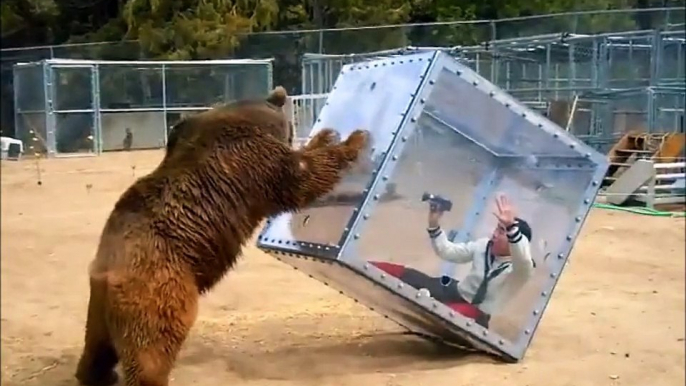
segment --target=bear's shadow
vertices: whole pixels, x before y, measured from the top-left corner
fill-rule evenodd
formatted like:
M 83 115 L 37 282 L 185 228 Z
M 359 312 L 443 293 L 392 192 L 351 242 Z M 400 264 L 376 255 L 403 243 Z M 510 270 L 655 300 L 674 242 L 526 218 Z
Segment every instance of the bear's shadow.
M 267 342 L 259 346 L 246 341 L 233 346 L 191 335 L 181 353 L 173 371 L 178 373 L 195 372 L 202 374 L 206 371 L 226 373 L 226 378 L 250 380 L 302 381 L 357 374 L 377 373 L 398 374 L 409 372 L 452 368 L 477 363 L 497 364 L 501 363 L 487 355 L 465 351 L 431 342 L 406 333 L 379 333 L 355 337 L 345 342 L 333 342 L 313 337 L 303 344 L 282 346 L 271 350 Z M 46 372 L 38 369 L 30 376 L 12 380 L 3 380 L 3 385 L 11 386 L 26 385 L 78 386 L 73 375 L 80 351 L 74 347 L 64 351 L 59 358 L 50 357 L 38 358 L 27 364 L 27 369 L 49 363 L 55 364 L 44 368 Z M 195 378 L 202 375 L 190 375 Z
M 499 363 L 489 356 L 434 343 L 414 336 L 402 333 L 388 333 L 356 337 L 346 342 L 329 342 L 313 338 L 311 343 L 269 349 L 267 345 L 259 347 L 246 343 L 235 347 L 223 346 L 198 339 L 191 339 L 185 347 L 176 367 L 179 371 L 185 366 L 214 366 L 218 363 L 225 363 L 226 371 L 243 380 L 303 380 L 352 374 L 379 373 L 399 373 L 438 369 L 446 369 L 473 363 Z

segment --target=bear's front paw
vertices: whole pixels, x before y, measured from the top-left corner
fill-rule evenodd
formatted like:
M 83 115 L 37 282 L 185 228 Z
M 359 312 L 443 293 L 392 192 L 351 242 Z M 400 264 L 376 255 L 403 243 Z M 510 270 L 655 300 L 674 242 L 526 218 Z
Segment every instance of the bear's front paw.
M 326 128 L 321 130 L 307 143 L 306 147 L 309 149 L 314 149 L 328 146 L 336 144 L 340 142 L 340 135 L 334 129 Z
M 369 131 L 365 130 L 355 130 L 346 140 L 344 143 L 345 146 L 351 149 L 358 151 L 364 150 L 367 146 L 369 142 L 370 136 Z

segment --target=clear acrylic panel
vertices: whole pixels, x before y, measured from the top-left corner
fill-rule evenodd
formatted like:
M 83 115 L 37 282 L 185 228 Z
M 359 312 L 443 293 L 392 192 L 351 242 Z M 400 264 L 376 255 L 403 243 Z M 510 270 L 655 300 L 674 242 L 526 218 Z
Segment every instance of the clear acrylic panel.
M 474 77 L 474 84 L 444 67 L 436 77 L 434 93 L 440 94 L 440 97 L 431 98 L 431 102 L 427 104 L 425 112 L 453 127 L 463 135 L 499 156 L 531 155 L 536 156 L 553 155 L 563 157 L 579 157 L 579 152 L 556 140 L 550 132 L 533 125 L 521 114 L 514 114 L 509 107 L 518 105 L 513 98 L 504 94 L 498 97 L 505 100 L 505 104 L 498 103 L 488 92 L 477 92 L 476 87 L 480 82 Z M 544 120 L 539 116 L 531 116 L 537 120 Z M 495 93 L 495 86 L 491 86 L 492 90 Z M 522 114 L 527 114 L 523 109 Z
M 95 153 L 95 134 L 93 113 L 59 113 L 55 115 L 55 124 L 57 153 Z
M 379 261 L 405 265 L 436 277 L 448 269 L 434 253 L 427 232 L 430 201 L 425 201 L 427 193 L 448 200 L 453 207 L 443 215 L 442 224 L 447 231 L 463 229 L 473 205 L 477 202 L 481 182 L 488 178 L 496 166 L 494 155 L 425 111 L 418 121 L 415 129 L 408 139 L 389 180 L 394 187 L 397 199 L 387 203 L 380 202 L 374 208 L 374 212 L 365 222 L 365 230 L 352 248 L 344 251 L 343 260 L 360 258 L 369 261 Z
M 497 196 L 502 194 L 506 196 L 513 206 L 516 216 L 527 222 L 531 229 L 530 251 L 534 266 L 531 277 L 506 301 L 501 303 L 497 309 L 487 310 L 491 316 L 489 328 L 510 341 L 515 342 L 527 328 L 532 328 L 534 311 L 545 290 L 545 285 L 551 281 L 550 273 L 556 272 L 555 264 L 560 258 L 560 254 L 565 257 L 566 248 L 571 241 L 567 239 L 579 216 L 579 200 L 584 197 L 596 171 L 595 165 L 585 160 L 571 161 L 551 160 L 540 160 L 541 167 L 505 158 L 500 160 L 501 166 L 498 170 L 489 194 L 485 197 L 477 211 L 475 224 L 470 231 L 470 239 L 475 240 L 492 237 L 495 233 L 498 221 L 493 214 L 497 211 L 495 201 Z
M 368 194 L 376 198 L 391 185 L 395 195 L 394 201 L 370 200 L 359 210 L 364 215 L 352 227 L 355 237 L 343 246 L 342 261 L 365 271 L 399 293 L 425 307 L 427 311 L 446 317 L 457 328 L 513 357 L 523 356 L 582 224 L 590 208 L 608 164 L 604 156 L 566 133 L 550 121 L 528 108 L 451 58 L 441 53 L 418 94 L 422 101 L 401 128 L 399 135 L 408 140 L 395 143 Z M 518 259 L 504 232 L 498 228 L 495 199 L 504 194 L 513 205 L 515 214 L 531 226 L 530 253 Z M 439 251 L 428 233 L 429 206 L 444 206 L 439 221 L 449 253 Z M 484 270 L 498 278 L 483 288 Z M 373 265 L 381 274 L 372 273 Z
M 344 67 L 334 87 L 311 132 L 310 137 L 323 128 L 334 128 L 343 140 L 356 129 L 365 129 L 371 132 L 371 151 L 343 179 L 334 191 L 308 208 L 296 214 L 286 213 L 272 220 L 263 232 L 264 240 L 285 241 L 292 245 L 299 243 L 312 243 L 336 248 L 345 238 L 348 225 L 359 208 L 365 196 L 365 191 L 373 180 L 374 171 L 381 162 L 395 137 L 434 54 L 430 53 L 386 59 L 369 64 L 352 64 Z M 398 199 L 391 185 L 380 199 L 391 201 Z
M 94 108 L 92 99 L 93 93 L 92 84 L 93 68 L 89 66 L 51 66 L 53 74 L 53 87 L 54 109 L 56 112 L 70 110 L 91 110 Z

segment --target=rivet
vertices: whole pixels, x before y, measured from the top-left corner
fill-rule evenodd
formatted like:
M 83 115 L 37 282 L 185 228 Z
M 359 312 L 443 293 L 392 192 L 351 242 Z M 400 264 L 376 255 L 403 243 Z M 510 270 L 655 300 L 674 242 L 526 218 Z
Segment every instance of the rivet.
M 541 294 L 541 296 L 546 297 L 548 295 L 546 291 L 543 291 Z
M 432 308 L 436 309 L 438 305 L 436 302 L 433 302 L 432 304 Z
M 478 85 L 478 81 L 476 80 L 471 83 L 475 86 L 477 86 Z
M 557 275 L 554 273 L 550 273 L 550 278 L 555 278 Z
M 451 311 L 450 310 L 449 315 L 452 319 L 453 318 L 455 317 L 455 312 Z
M 456 73 L 458 76 L 462 74 L 462 71 L 461 70 L 457 70 Z
M 539 311 L 538 310 L 534 310 L 533 313 L 534 315 L 538 315 L 539 313 Z
M 490 93 L 489 91 L 489 96 L 492 97 L 494 97 L 495 94 L 492 90 Z
M 531 333 L 529 329 L 527 329 L 523 332 L 527 335 L 529 335 Z
M 591 156 L 591 154 L 590 153 L 586 153 L 585 156 L 585 158 L 590 158 Z
M 483 336 L 487 336 L 488 335 L 488 331 L 486 330 L 485 330 L 482 332 Z
M 553 136 L 555 138 L 559 138 L 559 134 L 558 133 L 554 133 Z
M 369 265 L 370 264 L 366 263 L 363 265 L 363 269 L 365 270 L 368 270 L 369 269 Z
M 377 194 L 373 196 L 373 198 L 374 200 L 378 200 L 380 196 Z
M 425 103 L 425 99 L 423 98 L 421 98 L 420 101 L 420 103 L 424 104 Z
M 359 234 L 355 234 L 354 237 L 354 239 L 359 239 L 360 235 Z
M 436 82 L 434 80 L 430 80 L 429 83 L 430 84 L 432 85 Z
M 575 219 L 575 220 L 577 223 L 581 221 L 581 217 L 579 216 L 578 215 Z
M 524 112 L 520 115 L 524 118 L 526 117 L 526 113 Z
M 364 214 L 363 216 L 363 220 L 364 218 L 365 220 L 369 218 L 369 214 Z
M 393 157 L 392 155 L 392 160 L 395 161 L 399 158 L 395 155 Z
M 504 340 L 501 339 L 498 341 L 499 345 L 504 345 Z
M 544 127 L 543 126 L 543 124 L 542 123 L 538 123 L 537 127 L 540 128 Z
M 411 118 L 411 122 L 416 122 L 417 119 L 413 117 Z
M 386 278 L 386 274 L 384 273 L 383 273 L 380 275 L 381 279 L 385 279 Z
M 590 202 L 590 200 L 588 199 L 584 199 L 584 204 L 589 204 Z
M 473 324 L 471 323 L 473 322 L 469 321 L 467 323 L 466 321 L 466 326 L 469 327 Z
M 402 142 L 406 142 L 408 138 L 406 137 L 408 136 L 404 136 L 401 138 Z
M 593 185 L 594 187 L 598 185 L 598 181 L 593 181 L 592 183 L 592 187 Z
M 390 178 L 387 176 L 383 176 L 382 179 L 384 181 L 386 181 Z
M 575 144 L 571 144 L 568 146 L 572 149 L 575 149 L 576 145 L 575 147 Z
M 569 234 L 566 238 L 567 241 L 571 241 L 572 240 L 572 236 L 570 235 Z
M 404 287 L 403 283 L 398 283 L 397 286 L 398 289 L 402 289 Z
M 558 259 L 562 259 L 564 258 L 564 254 L 560 253 L 557 255 Z

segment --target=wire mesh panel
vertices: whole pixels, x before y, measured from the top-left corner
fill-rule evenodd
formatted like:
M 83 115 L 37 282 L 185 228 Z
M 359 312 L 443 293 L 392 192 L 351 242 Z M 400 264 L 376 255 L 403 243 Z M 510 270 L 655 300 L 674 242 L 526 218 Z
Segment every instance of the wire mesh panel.
M 35 126 L 38 139 L 51 155 L 74 155 L 97 154 L 106 151 L 160 148 L 165 146 L 169 128 L 181 115 L 209 109 L 214 105 L 247 98 L 262 98 L 272 90 L 272 60 L 164 61 L 108 61 L 61 59 L 50 59 L 39 63 L 16 65 L 15 72 L 19 81 L 15 83 L 18 107 L 16 115 L 43 114 L 45 123 L 37 127 L 35 115 L 16 120 L 17 131 L 30 143 L 36 142 L 29 126 Z
M 96 143 L 95 108 L 94 93 L 95 95 L 94 66 L 85 64 L 58 64 L 48 63 L 51 76 L 51 90 L 48 94 L 49 106 L 53 107 L 48 121 L 55 132 L 55 145 L 56 155 L 94 155 L 97 151 Z
M 150 64 L 139 64 L 133 63 L 103 63 L 98 65 L 100 112 L 100 138 L 103 151 L 145 149 L 158 148 L 164 146 L 166 137 L 165 122 L 165 76 L 164 71 L 166 66 Z
M 686 89 L 680 88 L 657 87 L 653 91 L 653 98 L 654 120 L 652 132 L 664 133 L 675 132 L 684 132 L 684 117 L 686 114 Z
M 44 72 L 45 68 L 42 63 L 32 63 L 30 64 L 15 65 L 13 69 L 14 83 L 15 111 L 15 136 L 25 144 L 27 153 L 37 153 L 42 154 L 47 153 L 48 149 L 47 141 L 48 135 L 48 131 L 46 125 L 47 114 L 46 113 L 46 92 L 44 76 Z

